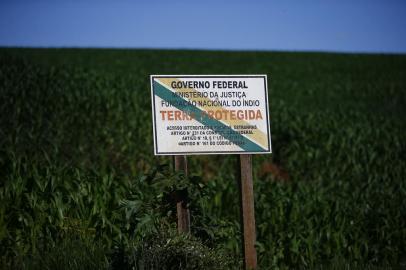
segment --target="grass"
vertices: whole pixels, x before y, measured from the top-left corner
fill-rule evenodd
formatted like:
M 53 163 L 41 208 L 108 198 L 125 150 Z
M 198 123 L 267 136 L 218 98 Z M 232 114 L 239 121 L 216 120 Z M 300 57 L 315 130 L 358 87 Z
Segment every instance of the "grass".
M 273 154 L 254 157 L 254 179 L 258 258 L 261 269 L 321 268 L 328 269 L 403 268 L 406 261 L 406 131 L 404 117 L 406 110 L 406 55 L 319 54 L 315 53 L 130 50 L 25 49 L 1 48 L 0 55 L 0 263 L 6 267 L 29 268 L 26 261 L 19 259 L 41 253 L 49 257 L 30 264 L 49 263 L 71 249 L 68 234 L 76 235 L 81 246 L 94 253 L 97 262 L 88 261 L 89 265 L 125 266 L 162 264 L 174 250 L 171 246 L 162 247 L 159 243 L 168 241 L 184 247 L 182 255 L 189 256 L 190 246 L 197 247 L 196 261 L 200 261 L 203 254 L 228 254 L 215 259 L 221 268 L 239 268 L 241 260 L 238 193 L 235 181 L 235 156 L 198 156 L 189 158 L 191 177 L 187 179 L 171 171 L 169 157 L 153 157 L 149 74 L 268 74 Z M 187 189 L 192 213 L 192 240 L 171 234 L 175 223 L 173 193 Z M 145 246 L 152 247 L 152 254 L 139 252 Z M 182 259 L 168 264 L 179 268 Z M 73 252 L 72 257 L 84 259 Z

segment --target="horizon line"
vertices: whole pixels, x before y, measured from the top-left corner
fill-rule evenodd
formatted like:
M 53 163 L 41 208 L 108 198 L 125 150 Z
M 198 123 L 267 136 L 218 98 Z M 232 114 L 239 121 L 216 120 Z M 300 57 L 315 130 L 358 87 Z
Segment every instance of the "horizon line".
M 382 55 L 406 55 L 406 51 L 402 52 L 384 51 L 341 50 L 305 49 L 301 50 L 291 49 L 266 49 L 262 48 L 258 49 L 214 48 L 205 48 L 177 47 L 148 47 L 136 46 L 132 47 L 128 46 L 81 46 L 45 46 L 23 45 L 4 45 L 0 44 L 0 49 L 71 49 L 110 50 L 148 50 L 177 51 L 186 51 L 229 52 L 248 52 L 256 53 L 254 52 L 265 53 L 267 52 L 272 53 L 310 53 L 333 54 L 345 54 Z

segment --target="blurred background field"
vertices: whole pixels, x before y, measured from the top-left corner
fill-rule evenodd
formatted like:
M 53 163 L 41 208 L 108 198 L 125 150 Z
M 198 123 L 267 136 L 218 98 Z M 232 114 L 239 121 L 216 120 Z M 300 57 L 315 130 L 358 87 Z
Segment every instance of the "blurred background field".
M 176 269 L 219 269 L 240 268 L 241 262 L 238 191 L 235 179 L 236 157 L 231 155 L 189 157 L 190 179 L 172 172 L 170 157 L 153 157 L 152 123 L 149 74 L 268 74 L 273 155 L 254 156 L 254 182 L 257 234 L 257 250 L 260 269 L 318 269 L 361 269 L 378 267 L 401 268 L 406 266 L 406 55 L 395 55 L 169 50 L 41 49 L 22 49 L 0 48 L 0 265 L 4 268 L 51 269 L 56 267 L 70 269 L 81 266 L 90 269 L 109 267 L 113 269 L 150 269 L 159 266 Z M 175 234 L 174 192 L 187 190 L 192 212 L 192 236 L 186 237 Z

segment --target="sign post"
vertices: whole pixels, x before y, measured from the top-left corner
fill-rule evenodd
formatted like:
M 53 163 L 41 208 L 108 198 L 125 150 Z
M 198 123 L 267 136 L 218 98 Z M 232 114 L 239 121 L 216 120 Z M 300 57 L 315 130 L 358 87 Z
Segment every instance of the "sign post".
M 254 200 L 252 170 L 252 154 L 266 154 L 271 153 L 271 141 L 268 104 L 267 75 L 151 75 L 151 94 L 153 117 L 154 149 L 155 155 L 174 155 L 174 170 L 183 170 L 186 176 L 188 172 L 186 155 L 219 154 L 239 154 L 239 167 L 238 171 L 241 201 L 241 223 L 243 234 L 244 263 L 246 268 L 255 269 L 257 264 L 255 245 L 255 229 Z M 190 232 L 190 216 L 187 207 L 187 194 L 180 194 L 177 204 L 178 230 L 184 232 Z
M 238 159 L 239 185 L 241 207 L 240 212 L 242 229 L 243 233 L 243 241 L 242 245 L 244 254 L 244 268 L 249 269 L 256 269 L 257 265 L 257 260 L 255 247 L 256 235 L 255 227 L 254 204 L 253 179 L 252 178 L 252 155 L 239 155 Z
M 179 197 L 177 203 L 177 219 L 178 231 L 181 233 L 189 233 L 190 231 L 190 215 L 189 210 L 187 206 L 187 194 L 186 194 L 182 192 L 177 196 Z M 187 161 L 187 157 L 185 156 L 174 156 L 173 158 L 175 171 L 183 171 L 185 176 L 186 178 L 188 174 Z

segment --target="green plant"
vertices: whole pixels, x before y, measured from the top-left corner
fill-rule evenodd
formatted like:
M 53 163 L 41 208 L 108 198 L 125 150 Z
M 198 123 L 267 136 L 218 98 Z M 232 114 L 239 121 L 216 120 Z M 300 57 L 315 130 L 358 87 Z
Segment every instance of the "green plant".
M 61 238 L 72 231 L 87 243 L 97 243 L 104 251 L 108 260 L 130 265 L 129 249 L 156 241 L 151 235 L 163 235 L 160 239 L 178 239 L 174 243 L 200 242 L 204 251 L 223 250 L 238 262 L 241 254 L 238 189 L 235 180 L 235 156 L 193 156 L 188 159 L 190 178 L 171 172 L 169 157 L 153 157 L 149 74 L 268 74 L 273 154 L 254 157 L 254 181 L 257 233 L 257 249 L 259 265 L 264 269 L 358 267 L 403 267 L 406 254 L 406 165 L 406 128 L 404 119 L 406 104 L 406 57 L 402 55 L 376 55 L 264 52 L 209 52 L 201 51 L 24 49 L 0 48 L 0 265 L 9 268 L 22 257 L 28 257 L 41 251 L 51 252 L 50 247 L 62 247 Z M 174 204 L 177 192 L 187 192 L 192 216 L 192 239 L 181 239 L 169 232 L 176 220 Z M 161 254 L 162 258 L 173 249 L 169 245 Z
M 23 259 L 21 267 L 23 269 L 45 269 L 49 270 L 54 269 L 66 270 L 77 269 L 84 269 L 88 270 L 93 269 L 108 269 L 109 262 L 102 244 L 88 239 L 83 239 L 83 237 L 77 237 L 70 235 L 68 235 L 63 238 L 55 242 L 55 245 L 44 250 L 41 250 Z
M 132 263 L 136 269 L 224 269 L 236 269 L 240 263 L 232 257 L 228 257 L 224 251 L 219 249 L 211 249 L 201 243 L 201 241 L 189 235 L 183 234 L 178 234 L 175 229 L 170 229 L 166 228 L 165 230 L 149 236 L 145 238 L 142 242 L 137 243 L 136 247 L 130 250 L 130 258 L 132 258 Z

